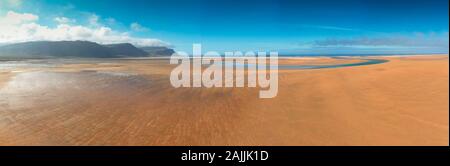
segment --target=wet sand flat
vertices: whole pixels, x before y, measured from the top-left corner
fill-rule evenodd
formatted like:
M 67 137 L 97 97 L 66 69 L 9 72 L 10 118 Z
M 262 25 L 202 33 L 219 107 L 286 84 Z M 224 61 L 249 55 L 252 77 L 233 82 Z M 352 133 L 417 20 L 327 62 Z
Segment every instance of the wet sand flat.
M 12 75 L 10 72 L 0 72 L 0 88 L 7 82 Z
M 49 67 L 29 68 L 22 67 L 3 69 L 0 73 L 16 72 L 13 74 L 0 74 L 0 145 L 448 145 L 449 139 L 449 90 L 448 55 L 432 56 L 421 56 L 371 57 L 369 58 L 390 60 L 385 63 L 371 65 L 323 69 L 279 70 L 279 89 L 277 97 L 270 99 L 262 99 L 258 98 L 259 88 L 173 88 L 170 84 L 169 75 L 174 65 L 167 65 L 167 60 L 121 60 L 77 61 Z M 361 58 L 338 61 L 325 57 L 307 61 L 293 58 L 280 60 L 281 64 L 296 64 L 309 65 L 360 62 Z

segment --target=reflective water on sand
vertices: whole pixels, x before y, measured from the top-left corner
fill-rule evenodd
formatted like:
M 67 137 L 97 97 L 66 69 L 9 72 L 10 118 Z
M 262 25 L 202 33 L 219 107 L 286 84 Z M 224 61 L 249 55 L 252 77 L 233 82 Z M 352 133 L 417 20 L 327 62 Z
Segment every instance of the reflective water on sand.
M 332 68 L 336 68 L 347 67 L 358 66 L 371 65 L 384 63 L 388 62 L 388 60 L 380 59 L 365 59 L 361 62 L 351 63 L 340 64 L 328 65 L 281 65 L 280 64 L 279 69 L 315 69 Z
M 362 62 L 344 63 L 332 64 L 324 65 L 292 65 L 280 64 L 277 66 L 279 70 L 293 70 L 298 69 L 296 70 L 307 69 L 316 69 L 333 68 L 350 67 L 354 66 L 358 66 L 371 65 L 384 63 L 388 62 L 388 60 L 382 59 L 362 59 Z M 237 63 L 230 61 L 225 61 L 225 67 L 230 67 L 228 68 L 234 67 L 240 69 L 251 67 L 255 68 L 258 66 L 254 64 L 250 64 L 244 63 L 246 64 Z M 267 68 L 271 68 L 275 67 L 268 64 L 266 66 Z M 334 59 L 341 59 L 345 60 L 347 58 L 340 58 L 334 57 Z

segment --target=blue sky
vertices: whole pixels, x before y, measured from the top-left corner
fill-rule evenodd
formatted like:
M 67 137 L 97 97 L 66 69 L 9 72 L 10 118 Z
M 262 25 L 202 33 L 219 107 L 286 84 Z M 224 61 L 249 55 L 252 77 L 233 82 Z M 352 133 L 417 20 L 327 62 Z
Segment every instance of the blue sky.
M 448 0 L 304 0 L 258 0 L 235 1 L 215 0 L 99 0 L 94 1 L 82 0 L 37 0 L 33 1 L 21 0 L 0 0 L 0 17 L 11 11 L 21 14 L 28 13 L 39 16 L 35 22 L 41 26 L 46 26 L 51 29 L 62 23 L 54 18 L 65 18 L 64 22 L 72 26 L 81 26 L 93 29 L 103 27 L 109 28 L 119 35 L 98 41 L 103 41 L 126 36 L 127 40 L 142 39 L 156 39 L 170 45 L 177 50 L 184 51 L 191 51 L 193 43 L 201 43 L 206 51 L 278 51 L 282 54 L 386 54 L 409 53 L 448 53 L 448 31 L 449 27 Z

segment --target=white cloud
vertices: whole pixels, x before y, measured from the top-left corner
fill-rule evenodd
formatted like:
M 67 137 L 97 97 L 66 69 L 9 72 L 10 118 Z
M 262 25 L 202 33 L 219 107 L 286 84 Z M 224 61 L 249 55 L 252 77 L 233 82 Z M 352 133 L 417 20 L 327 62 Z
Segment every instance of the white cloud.
M 88 21 L 91 26 L 100 26 L 99 21 L 98 23 L 99 19 L 99 16 L 94 14 L 93 13 L 90 17 L 89 15 Z
M 7 12 L 6 16 L 2 17 L 0 17 L 0 24 L 2 24 L 4 26 L 12 25 L 16 25 L 28 22 L 36 21 L 40 18 L 37 16 L 32 14 L 26 13 L 24 13 L 22 14 L 11 11 L 10 11 L 8 12 Z
M 149 29 L 143 26 L 136 22 L 132 22 L 134 23 L 130 24 L 130 28 L 134 31 L 139 32 L 148 31 Z
M 39 16 L 27 13 L 18 13 L 10 11 L 4 16 L 0 16 L 0 40 L 0 44 L 4 44 L 21 42 L 45 40 L 48 41 L 58 41 L 67 40 L 71 41 L 76 40 L 84 40 L 96 42 L 104 44 L 119 43 L 130 43 L 139 46 L 168 46 L 169 44 L 158 39 L 144 38 L 138 38 L 130 36 L 129 33 L 115 31 L 109 27 L 101 25 L 99 22 L 99 17 L 95 15 L 90 16 L 88 21 L 91 26 L 75 25 L 66 24 L 71 21 L 69 18 L 61 17 L 54 18 L 59 24 L 55 27 L 49 27 L 38 23 Z
M 75 20 L 67 18 L 68 17 L 57 17 L 54 19 L 57 23 L 62 24 L 68 24 L 74 22 L 75 22 Z
M 22 4 L 22 0 L 1 0 L 0 3 L 0 7 L 3 6 L 12 8 L 16 8 L 21 6 Z
M 107 24 L 109 25 L 113 25 L 117 24 L 117 21 L 113 18 L 107 18 L 105 19 Z
M 425 47 L 448 47 L 449 43 L 448 37 L 449 39 L 448 31 L 439 33 L 435 32 L 425 33 L 419 32 L 409 35 L 398 35 L 392 34 L 388 36 L 376 37 L 365 37 L 343 38 L 333 38 L 322 40 L 315 41 L 316 46 L 337 47 L 335 46 L 342 47 L 385 47 L 383 46 L 392 47 L 412 47 L 410 48 L 418 47 L 416 48 Z
M 303 28 L 313 28 L 317 29 L 332 30 L 347 31 L 356 31 L 356 29 L 342 27 L 332 26 L 316 25 L 305 24 L 301 24 L 300 27 Z
M 449 53 L 449 32 L 444 30 L 445 31 L 433 32 L 429 32 L 401 33 L 403 34 L 393 33 L 369 37 L 365 36 L 345 37 L 322 39 L 311 41 L 304 41 L 300 43 L 294 48 L 282 50 L 293 54 L 297 53 L 302 54 L 417 54 L 440 53 Z

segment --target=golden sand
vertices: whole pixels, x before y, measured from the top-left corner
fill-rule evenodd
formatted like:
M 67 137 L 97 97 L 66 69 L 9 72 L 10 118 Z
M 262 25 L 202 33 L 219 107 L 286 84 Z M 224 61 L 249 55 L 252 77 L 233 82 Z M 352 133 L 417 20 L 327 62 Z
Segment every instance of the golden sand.
M 373 65 L 338 68 L 306 70 L 280 70 L 278 97 L 271 99 L 258 99 L 259 89 L 247 88 L 173 88 L 169 82 L 169 73 L 174 66 L 170 65 L 164 60 L 132 60 L 103 63 L 81 63 L 21 73 L 10 79 L 0 90 L 0 145 L 7 145 L 445 145 L 449 146 L 449 65 L 448 56 L 405 56 L 400 57 L 375 57 L 390 60 L 386 63 Z M 311 64 L 338 63 L 331 59 L 330 58 L 309 59 Z M 310 63 L 294 58 L 290 60 L 281 60 L 282 64 Z M 4 75 L 0 75 L 0 83 L 6 81 Z M 360 61 L 358 58 L 349 61 Z
M 8 81 L 12 74 L 9 72 L 0 72 L 0 88 Z

